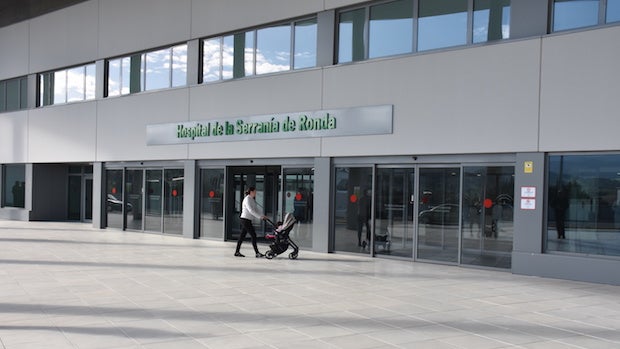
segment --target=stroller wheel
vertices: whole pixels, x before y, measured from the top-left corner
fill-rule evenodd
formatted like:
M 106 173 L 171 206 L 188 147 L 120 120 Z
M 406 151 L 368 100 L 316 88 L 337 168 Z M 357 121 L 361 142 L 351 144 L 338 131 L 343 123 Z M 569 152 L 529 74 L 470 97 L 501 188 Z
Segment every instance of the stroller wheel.
M 268 259 L 273 259 L 275 257 L 275 253 L 272 251 L 270 250 L 265 253 L 265 257 Z
M 291 252 L 289 255 L 289 259 L 296 259 L 298 256 L 298 254 L 294 252 Z

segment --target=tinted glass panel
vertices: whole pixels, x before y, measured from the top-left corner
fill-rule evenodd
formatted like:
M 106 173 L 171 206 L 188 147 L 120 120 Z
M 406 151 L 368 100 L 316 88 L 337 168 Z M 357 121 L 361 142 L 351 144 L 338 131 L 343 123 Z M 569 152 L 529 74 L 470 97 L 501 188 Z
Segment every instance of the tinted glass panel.
M 123 187 L 122 183 L 123 179 L 123 170 L 106 170 L 106 200 L 107 222 L 107 227 L 123 229 L 123 207 L 124 202 Z M 124 207 L 126 211 L 132 211 L 133 206 L 128 204 Z
M 127 170 L 126 173 L 125 191 L 126 199 L 126 208 L 125 212 L 126 220 L 126 229 L 142 230 L 143 211 L 142 206 L 143 208 L 143 170 Z
M 620 0 L 609 0 L 607 1 L 607 5 L 606 22 L 608 23 L 620 21 Z
M 162 50 L 146 53 L 146 67 L 144 79 L 145 79 L 145 90 L 161 89 L 170 87 L 170 49 L 164 49 Z
M 314 184 L 314 171 L 310 168 L 286 168 L 284 171 L 284 186 L 285 190 L 282 217 L 288 213 L 292 213 L 297 222 L 294 227 L 290 232 L 290 236 L 297 245 L 309 248 L 312 248 L 313 208 Z
M 377 181 L 375 199 L 375 233 L 374 240 L 375 254 L 380 254 L 404 257 L 412 257 L 413 251 L 413 235 L 414 227 L 413 222 L 414 214 L 413 210 L 414 200 L 414 170 L 407 168 L 379 168 L 377 172 Z
M 15 79 L 6 81 L 6 111 L 14 111 L 20 109 L 20 88 L 18 79 Z
M 171 169 L 169 170 L 164 170 L 164 186 L 164 212 L 163 216 L 164 226 L 164 233 L 182 235 L 183 231 L 183 209 L 184 187 L 184 171 L 181 169 Z
M 298 69 L 312 67 L 316 66 L 317 44 L 317 23 L 316 19 L 309 20 L 295 23 L 295 33 L 294 64 L 294 69 Z
M 203 41 L 203 82 L 217 81 L 221 79 L 221 72 L 220 67 L 222 63 L 221 38 L 216 38 Z
M 366 11 L 364 8 L 341 13 L 339 16 L 338 41 L 338 63 L 357 61 L 365 59 L 364 33 L 365 17 Z
M 224 173 L 224 169 L 203 169 L 201 172 L 201 180 L 200 229 L 202 237 L 219 238 L 223 238 L 224 228 L 223 206 L 224 192 L 225 188 Z
M 28 108 L 28 80 L 27 78 L 23 78 L 21 79 L 20 80 L 20 109 L 24 109 Z
M 548 189 L 548 224 L 546 239 L 546 251 L 557 251 L 595 255 L 620 256 L 620 155 L 569 155 L 565 156 L 549 156 Z
M 161 232 L 162 230 L 162 170 L 146 170 L 145 197 L 145 212 L 144 229 L 147 231 Z
M 407 53 L 412 52 L 413 44 L 413 2 L 409 0 L 402 0 L 394 2 L 370 7 L 369 42 L 369 58 L 379 57 Z
M 420 0 L 419 5 L 418 36 L 418 50 L 421 51 L 466 44 L 467 40 L 467 0 L 438 1 L 436 0 Z
M 25 165 L 4 165 L 2 178 L 3 182 L 3 206 L 25 208 Z
M 68 217 L 66 217 L 70 220 L 81 220 L 81 203 L 82 205 L 81 196 L 82 196 L 81 189 L 82 189 L 81 184 L 82 176 L 69 176 L 68 185 Z
M 0 112 L 6 111 L 6 82 L 2 81 L 0 81 Z
M 476 43 L 509 38 L 510 30 L 510 0 L 476 0 L 474 4 L 473 25 L 473 42 Z
M 594 25 L 598 24 L 599 0 L 555 0 L 553 18 L 553 30 L 555 31 L 571 29 Z
M 288 70 L 290 69 L 291 36 L 291 26 L 287 24 L 257 30 L 256 57 L 256 74 L 263 74 Z
M 222 79 L 233 79 L 234 53 L 234 36 L 230 35 L 232 36 L 227 36 L 223 38 L 222 59 Z
M 334 248 L 339 251 L 355 252 L 359 253 L 370 254 L 369 240 L 370 241 L 371 230 L 372 174 L 372 168 L 336 168 L 335 198 L 334 229 Z

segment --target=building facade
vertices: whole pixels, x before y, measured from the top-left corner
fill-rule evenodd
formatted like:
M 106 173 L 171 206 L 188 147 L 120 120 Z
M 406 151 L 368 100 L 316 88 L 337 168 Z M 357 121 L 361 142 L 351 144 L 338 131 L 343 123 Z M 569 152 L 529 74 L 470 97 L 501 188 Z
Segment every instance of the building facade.
M 371 257 L 499 269 L 519 274 L 618 284 L 620 261 L 620 139 L 614 130 L 620 123 L 620 71 L 616 63 L 620 53 L 620 0 L 407 0 L 385 1 L 321 0 L 217 1 L 188 0 L 89 0 L 0 28 L 0 219 L 86 221 L 99 228 L 217 240 L 236 240 L 239 233 L 239 210 L 246 187 L 258 187 L 257 201 L 273 222 L 292 212 L 298 221 L 291 236 L 306 251 L 366 254 Z M 272 228 L 268 223 L 255 222 L 261 238 Z

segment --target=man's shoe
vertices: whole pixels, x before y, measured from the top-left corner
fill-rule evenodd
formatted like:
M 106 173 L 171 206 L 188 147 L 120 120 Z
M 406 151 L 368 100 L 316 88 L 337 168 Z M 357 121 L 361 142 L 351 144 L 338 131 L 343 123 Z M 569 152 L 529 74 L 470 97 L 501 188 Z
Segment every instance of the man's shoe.
M 257 253 L 256 254 L 256 258 L 261 258 L 265 257 L 265 255 L 259 252 Z
M 239 252 L 236 252 L 234 255 L 234 256 L 239 257 L 246 257 L 244 255 Z

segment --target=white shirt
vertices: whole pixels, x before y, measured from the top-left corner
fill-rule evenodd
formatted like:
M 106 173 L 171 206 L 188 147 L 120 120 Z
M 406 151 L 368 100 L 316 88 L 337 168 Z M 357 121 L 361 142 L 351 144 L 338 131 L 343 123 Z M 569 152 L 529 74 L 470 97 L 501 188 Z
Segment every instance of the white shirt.
M 242 203 L 242 207 L 241 218 L 252 220 L 254 218 L 261 219 L 263 215 L 254 198 L 251 197 L 251 195 L 246 195 Z

